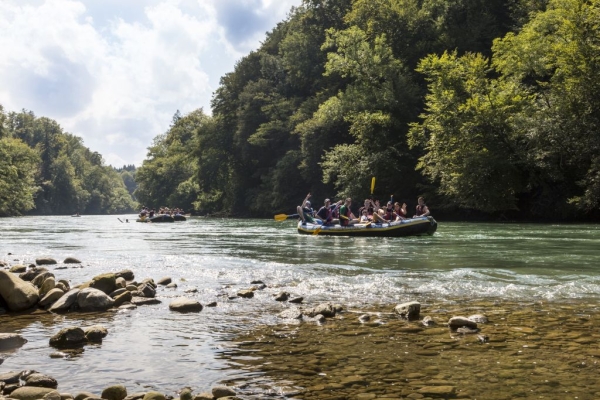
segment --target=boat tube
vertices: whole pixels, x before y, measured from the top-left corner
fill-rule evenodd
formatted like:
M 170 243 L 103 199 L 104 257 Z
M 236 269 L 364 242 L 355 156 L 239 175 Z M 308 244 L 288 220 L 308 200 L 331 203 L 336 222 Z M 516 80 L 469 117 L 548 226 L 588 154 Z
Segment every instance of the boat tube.
M 399 237 L 412 236 L 433 235 L 437 229 L 437 223 L 433 217 L 429 216 L 427 217 L 417 217 L 389 223 L 374 222 L 367 224 L 358 224 L 347 226 L 333 225 L 329 226 L 325 226 L 315 223 L 308 223 L 304 224 L 300 220 L 298 224 L 298 233 L 331 236 L 348 236 L 371 237 Z

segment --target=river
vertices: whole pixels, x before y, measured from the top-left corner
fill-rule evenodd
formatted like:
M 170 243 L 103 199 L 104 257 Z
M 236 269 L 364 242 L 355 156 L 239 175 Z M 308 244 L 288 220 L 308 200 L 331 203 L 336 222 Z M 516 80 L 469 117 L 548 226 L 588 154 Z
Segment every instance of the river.
M 458 223 L 440 221 L 435 236 L 404 238 L 348 238 L 298 235 L 293 221 L 221 219 L 193 217 L 184 222 L 161 224 L 135 223 L 135 215 L 116 216 L 48 217 L 0 218 L 0 259 L 11 264 L 32 263 L 37 257 L 46 256 L 58 259 L 60 268 L 63 259 L 69 256 L 82 260 L 83 268 L 56 269 L 56 278 L 70 280 L 72 285 L 84 282 L 101 273 L 132 269 L 137 279 L 171 277 L 178 289 L 159 288 L 156 295 L 163 303 L 153 306 L 142 306 L 133 311 L 113 313 L 56 315 L 39 313 L 16 316 L 0 315 L 0 332 L 18 332 L 29 341 L 16 352 L 6 355 L 0 371 L 34 369 L 57 378 L 60 392 L 98 391 L 111 384 L 122 383 L 132 392 L 153 389 L 172 394 L 188 384 L 200 393 L 224 381 L 251 379 L 256 374 L 222 355 L 228 348 L 230 339 L 259 327 L 279 323 L 277 314 L 287 306 L 272 299 L 281 290 L 303 298 L 307 305 L 331 300 L 350 310 L 368 309 L 372 305 L 391 305 L 411 300 L 427 304 L 463 299 L 530 303 L 536 301 L 559 303 L 597 302 L 600 292 L 600 226 L 587 224 Z M 102 324 L 110 331 L 102 344 L 85 346 L 81 353 L 65 358 L 51 358 L 50 354 L 56 351 L 48 346 L 48 338 L 64 326 Z M 194 298 L 205 304 L 216 301 L 217 307 L 206 308 L 198 314 L 175 314 L 168 310 L 170 300 L 181 295 Z M 268 285 L 251 299 L 234 298 L 238 290 L 250 288 L 256 279 Z M 196 293 L 185 293 L 195 287 Z

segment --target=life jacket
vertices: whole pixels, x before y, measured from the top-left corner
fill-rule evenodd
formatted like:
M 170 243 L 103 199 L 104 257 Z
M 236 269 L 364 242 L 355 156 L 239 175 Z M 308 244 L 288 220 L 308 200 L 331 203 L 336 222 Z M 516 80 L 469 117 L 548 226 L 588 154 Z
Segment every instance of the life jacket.
M 340 209 L 340 225 L 343 226 L 347 226 L 349 225 L 351 212 L 350 208 L 344 204 Z
M 422 216 L 420 215 L 424 214 L 424 208 L 426 207 L 425 203 L 423 206 L 419 205 L 416 206 L 416 212 L 417 216 Z

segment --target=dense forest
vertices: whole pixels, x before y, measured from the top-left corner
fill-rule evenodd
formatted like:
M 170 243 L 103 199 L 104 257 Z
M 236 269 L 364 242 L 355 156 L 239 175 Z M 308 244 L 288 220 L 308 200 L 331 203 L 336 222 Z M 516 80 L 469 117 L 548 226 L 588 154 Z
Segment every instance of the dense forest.
M 370 195 L 371 177 L 376 177 L 375 197 L 405 201 L 413 208 L 417 196 L 424 195 L 436 217 L 580 220 L 600 219 L 600 0 L 305 0 L 269 33 L 260 48 L 239 60 L 233 71 L 223 76 L 212 100 L 210 114 L 201 109 L 182 115 L 177 111 L 167 132 L 155 138 L 141 167 L 122 178 L 139 203 L 151 206 L 177 206 L 199 214 L 216 213 L 235 216 L 264 216 L 293 211 L 309 191 L 318 200 L 351 196 L 360 202 Z M 48 139 L 38 138 L 33 142 L 10 122 L 2 123 L 3 151 L 14 154 L 15 161 L 33 167 L 20 170 L 19 184 L 33 189 L 26 181 L 42 187 L 43 196 L 34 196 L 37 212 L 45 212 L 61 182 L 54 182 L 49 160 L 70 171 L 68 212 L 75 209 L 111 212 L 130 205 L 130 197 L 118 194 L 115 172 L 106 172 L 106 181 L 114 182 L 113 195 L 102 203 L 91 187 L 85 167 L 81 172 L 73 165 L 70 145 L 59 147 L 66 156 L 48 155 Z M 74 137 L 64 134 L 64 142 L 78 142 Z M 88 165 L 102 167 L 87 156 Z M 27 202 L 28 195 L 13 201 Z
M 86 148 L 79 137 L 64 132 L 56 121 L 46 118 L 37 118 L 33 112 L 6 112 L 0 104 L 0 216 L 17 215 L 28 212 L 32 214 L 52 214 L 65 215 L 77 213 L 96 214 L 131 212 L 135 204 L 126 184 L 126 174 L 132 177 L 131 172 L 124 170 L 120 173 L 111 167 L 105 166 L 101 155 Z M 135 191 L 135 182 L 131 189 Z

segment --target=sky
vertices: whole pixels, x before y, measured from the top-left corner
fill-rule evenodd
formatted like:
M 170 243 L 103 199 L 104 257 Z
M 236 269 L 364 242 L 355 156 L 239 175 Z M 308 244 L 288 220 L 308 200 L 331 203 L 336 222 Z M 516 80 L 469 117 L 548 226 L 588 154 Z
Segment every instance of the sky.
M 292 6 L 299 6 L 302 0 L 0 0 L 0 103 L 6 112 L 26 110 L 31 111 L 38 117 L 47 117 L 57 121 L 65 131 L 83 138 L 85 146 L 101 154 L 107 165 L 119 166 L 133 164 L 140 166 L 154 138 L 168 130 L 174 115 L 179 110 L 183 115 L 200 108 L 210 115 L 210 102 L 222 76 L 233 71 L 236 62 L 257 48 L 278 22 L 285 20 Z

